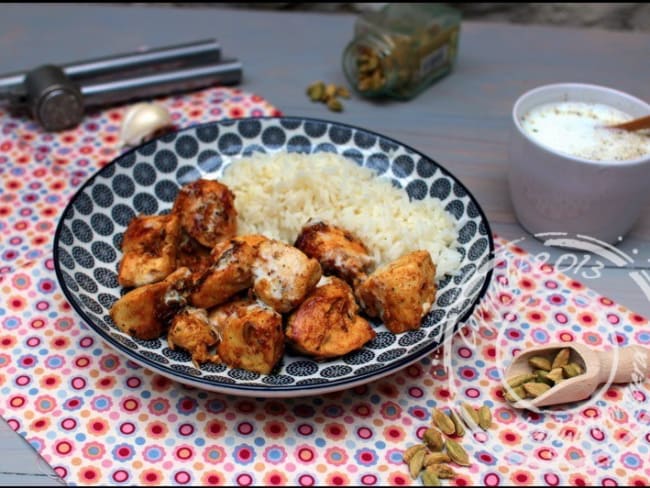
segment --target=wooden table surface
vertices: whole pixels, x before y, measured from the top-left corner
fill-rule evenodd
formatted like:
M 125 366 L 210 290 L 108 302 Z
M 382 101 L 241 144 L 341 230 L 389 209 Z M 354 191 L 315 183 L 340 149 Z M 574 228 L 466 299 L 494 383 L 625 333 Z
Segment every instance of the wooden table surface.
M 649 34 L 532 26 L 521 26 L 467 21 L 462 23 L 458 62 L 453 73 L 410 102 L 370 102 L 355 96 L 346 103 L 343 113 L 331 113 L 321 104 L 311 103 L 304 94 L 305 87 L 316 79 L 345 85 L 340 56 L 352 33 L 355 15 L 209 9 L 45 4 L 3 4 L 0 8 L 0 73 L 29 69 L 44 63 L 62 63 L 130 51 L 143 46 L 158 47 L 213 37 L 219 40 L 225 55 L 240 59 L 245 66 L 241 89 L 261 95 L 287 115 L 324 118 L 360 126 L 395 138 L 430 156 L 462 180 L 480 202 L 495 232 L 509 239 L 521 239 L 520 245 L 535 254 L 548 251 L 550 260 L 592 288 L 643 315 L 650 316 L 650 288 L 641 286 L 640 273 L 648 273 L 650 262 L 650 204 L 631 233 L 617 247 L 633 261 L 624 267 L 594 254 L 547 248 L 519 226 L 513 212 L 507 188 L 507 143 L 512 104 L 521 93 L 536 86 L 556 82 L 586 82 L 614 87 L 650 101 L 650 38 Z M 21 437 L 0 421 L 0 485 L 59 485 L 50 468 Z

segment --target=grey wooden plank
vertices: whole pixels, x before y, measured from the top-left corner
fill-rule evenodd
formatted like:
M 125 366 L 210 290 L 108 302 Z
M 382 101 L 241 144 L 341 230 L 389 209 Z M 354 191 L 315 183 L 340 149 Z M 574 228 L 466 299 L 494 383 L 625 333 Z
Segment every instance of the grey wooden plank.
M 59 63 L 128 51 L 143 45 L 162 46 L 209 37 L 218 37 L 226 54 L 244 61 L 244 78 L 241 88 L 264 96 L 287 114 L 331 119 L 372 129 L 404 142 L 437 160 L 465 182 L 484 208 L 495 231 L 509 239 L 527 238 L 521 246 L 537 254 L 547 249 L 532 238 L 516 223 L 506 190 L 507 146 L 510 108 L 517 96 L 527 89 L 547 82 L 580 81 L 613 86 L 649 100 L 648 65 L 638 61 L 650 55 L 650 36 L 646 34 L 463 22 L 459 56 L 455 71 L 412 102 L 371 102 L 354 95 L 341 114 L 334 114 L 304 97 L 304 88 L 316 79 L 345 84 L 340 65 L 341 51 L 352 35 L 354 15 L 264 12 L 218 9 L 206 10 L 60 4 L 3 4 L 0 10 L 0 73 L 29 68 L 45 62 Z M 618 248 L 630 255 L 636 248 L 638 265 L 608 265 L 600 279 L 588 282 L 594 289 L 642 314 L 649 315 L 648 300 L 630 278 L 630 272 L 647 266 L 650 237 L 650 211 Z M 58 484 L 44 473 L 41 459 L 19 436 L 0 421 L 0 485 L 47 485 Z M 557 263 L 562 251 L 554 250 L 549 259 Z
M 124 51 L 143 44 L 158 45 L 192 40 L 205 36 L 215 36 L 222 42 L 224 53 L 241 58 L 245 65 L 244 86 L 265 88 L 263 95 L 286 103 L 284 110 L 304 114 L 324 112 L 302 96 L 302 89 L 315 77 L 344 82 L 340 61 L 342 49 L 352 37 L 353 15 L 235 11 L 225 9 L 207 10 L 68 5 L 3 5 L 3 30 L 0 41 L 20 46 L 21 56 L 12 56 L 7 49 L 0 59 L 2 70 L 27 68 L 42 62 L 60 62 L 98 55 L 98 50 Z M 524 90 L 541 83 L 572 80 L 610 84 L 647 99 L 650 89 L 644 82 L 648 67 L 637 61 L 647 56 L 649 35 L 645 34 L 464 22 L 461 33 L 459 60 L 455 73 L 408 105 L 398 102 L 359 103 L 357 108 L 380 115 L 372 121 L 354 109 L 338 116 L 351 121 L 360 117 L 365 123 L 400 122 L 406 117 L 411 128 L 430 114 L 435 114 L 446 124 L 454 124 L 454 115 L 472 115 L 485 131 L 494 116 L 498 119 L 509 110 L 514 97 Z M 417 112 L 396 110 L 390 118 L 385 116 L 385 109 L 405 106 L 419 105 Z M 467 127 L 461 124 L 468 135 L 474 133 L 474 127 Z M 494 140 L 488 129 L 484 139 Z M 89 42 L 77 42 L 81 37 Z

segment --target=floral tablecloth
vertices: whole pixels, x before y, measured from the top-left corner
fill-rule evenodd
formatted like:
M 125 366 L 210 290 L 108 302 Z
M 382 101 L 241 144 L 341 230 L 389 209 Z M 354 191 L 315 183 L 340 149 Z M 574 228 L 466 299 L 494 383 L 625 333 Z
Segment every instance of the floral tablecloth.
M 68 200 L 84 181 L 119 153 L 118 135 L 123 109 L 116 108 L 89 116 L 79 128 L 57 134 L 44 134 L 34 123 L 0 115 L 0 415 L 50 464 L 67 485 L 421 485 L 421 480 L 412 480 L 402 459 L 403 449 L 418 441 L 431 419 L 431 409 L 468 403 L 491 406 L 494 422 L 492 430 L 468 432 L 462 440 L 473 466 L 456 469 L 458 476 L 446 485 L 650 485 L 650 383 L 604 386 L 589 400 L 564 411 L 540 412 L 514 410 L 503 399 L 501 387 L 503 366 L 523 347 L 551 342 L 582 342 L 600 350 L 630 344 L 650 345 L 649 321 L 600 295 L 547 264 L 535 261 L 520 248 L 496 236 L 496 266 L 492 285 L 480 307 L 451 342 L 426 358 L 384 379 L 346 391 L 319 396 L 278 400 L 240 398 L 188 388 L 136 365 L 103 343 L 66 303 L 55 278 L 51 246 L 57 222 Z M 261 97 L 230 88 L 217 88 L 163 99 L 178 127 L 225 117 L 279 115 L 278 111 Z

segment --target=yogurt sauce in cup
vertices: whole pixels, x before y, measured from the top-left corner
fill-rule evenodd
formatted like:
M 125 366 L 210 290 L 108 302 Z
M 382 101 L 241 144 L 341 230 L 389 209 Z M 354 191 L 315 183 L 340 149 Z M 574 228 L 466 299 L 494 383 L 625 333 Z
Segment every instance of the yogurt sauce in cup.
M 595 161 L 621 161 L 637 159 L 650 154 L 650 136 L 645 132 L 632 132 L 604 127 L 608 125 L 627 121 L 634 118 L 628 114 L 605 104 L 567 101 L 540 105 L 532 109 L 521 118 L 521 125 L 527 135 L 542 145 L 572 156 Z

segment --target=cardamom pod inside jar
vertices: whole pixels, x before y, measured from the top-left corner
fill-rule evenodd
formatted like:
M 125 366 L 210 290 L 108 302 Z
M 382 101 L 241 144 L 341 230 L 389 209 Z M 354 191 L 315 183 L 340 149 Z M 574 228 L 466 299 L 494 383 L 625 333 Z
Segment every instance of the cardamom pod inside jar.
M 380 10 L 362 13 L 355 23 L 353 40 L 346 46 L 343 55 L 343 69 L 349 83 L 362 96 L 375 98 L 388 97 L 405 100 L 413 98 L 436 81 L 450 72 L 456 60 L 461 18 L 460 11 L 443 4 L 388 4 Z

